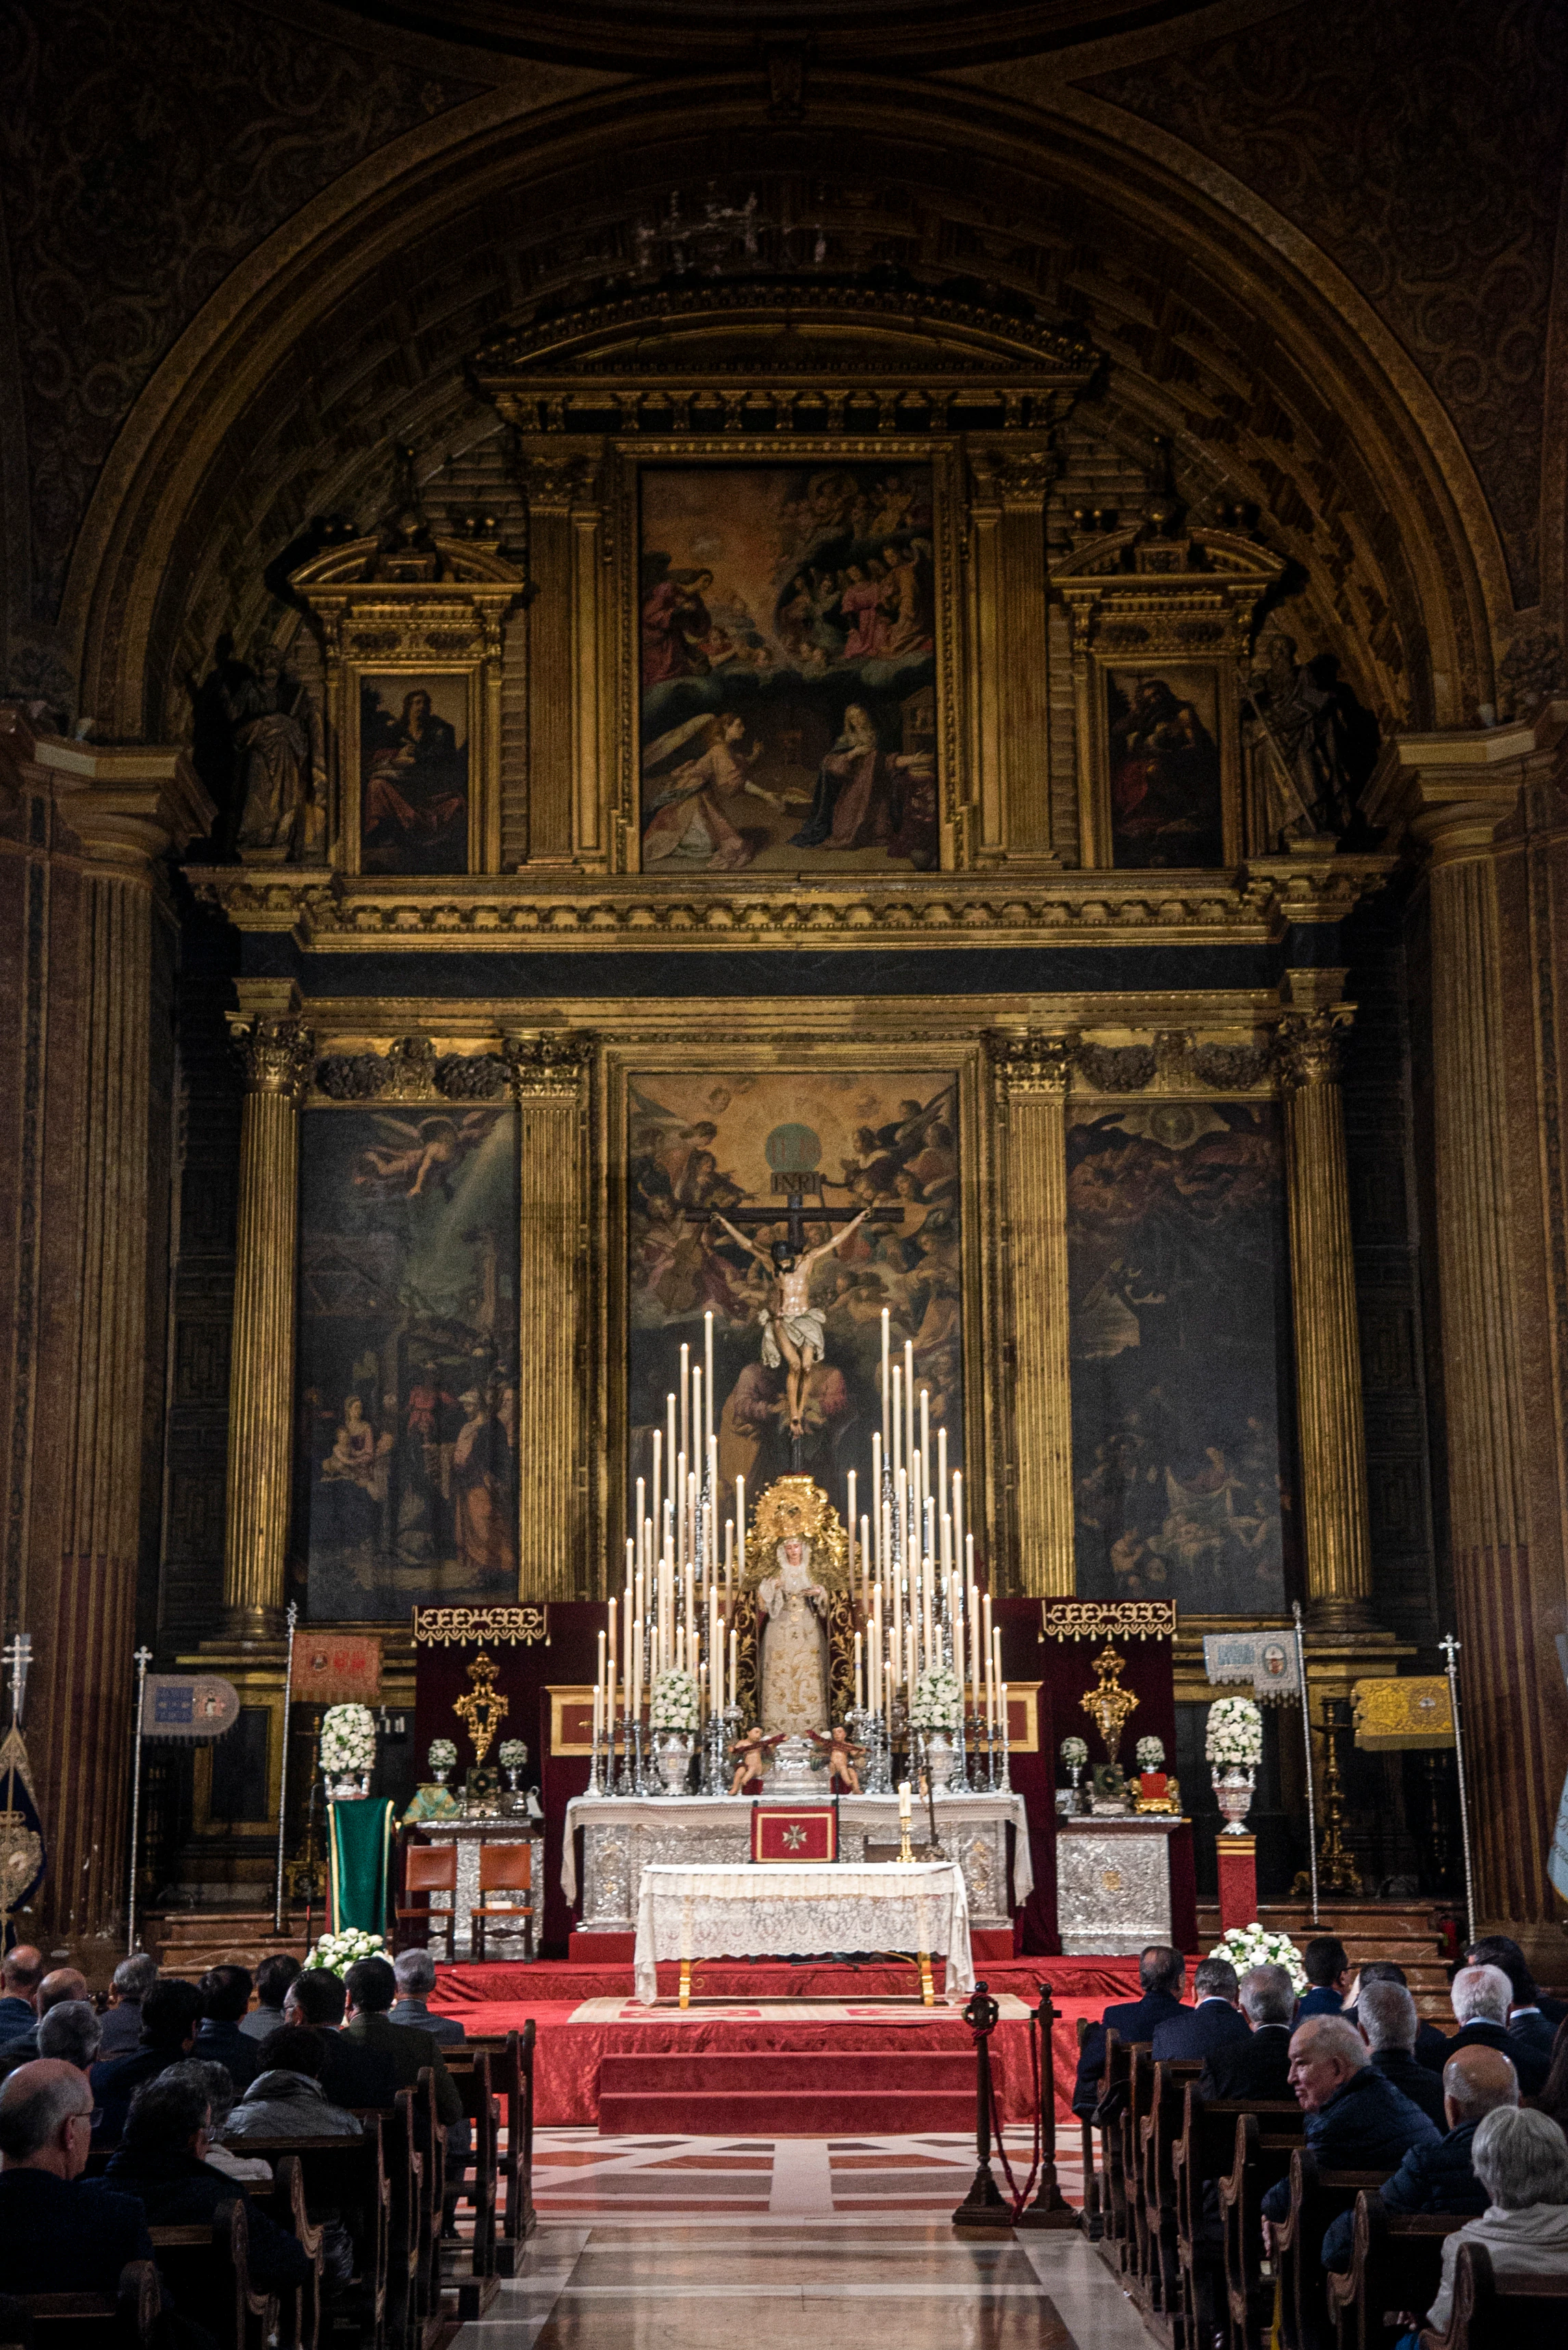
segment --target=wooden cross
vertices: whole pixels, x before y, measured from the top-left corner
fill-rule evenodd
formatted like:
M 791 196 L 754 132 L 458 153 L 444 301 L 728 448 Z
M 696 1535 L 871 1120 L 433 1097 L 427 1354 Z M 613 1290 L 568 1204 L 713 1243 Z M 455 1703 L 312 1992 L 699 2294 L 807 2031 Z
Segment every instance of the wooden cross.
M 784 1211 L 790 1250 L 796 1258 L 806 1253 L 805 1190 L 792 1180 Z M 777 1205 L 769 1207 L 732 1209 L 725 1211 L 727 1222 L 753 1232 L 781 1221 Z M 832 1225 L 855 1222 L 861 1211 L 847 1206 L 833 1209 L 819 1201 L 811 1211 L 811 1221 Z M 870 1222 L 901 1221 L 904 1211 L 901 1202 L 872 1209 L 865 1221 Z M 705 1223 L 715 1221 L 716 1211 L 711 1208 L 686 1207 L 682 1211 L 683 1220 Z

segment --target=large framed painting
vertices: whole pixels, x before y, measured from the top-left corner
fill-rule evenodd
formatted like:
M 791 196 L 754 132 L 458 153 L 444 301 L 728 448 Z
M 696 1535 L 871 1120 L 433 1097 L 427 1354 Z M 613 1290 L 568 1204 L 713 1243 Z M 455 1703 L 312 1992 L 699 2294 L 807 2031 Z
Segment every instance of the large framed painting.
M 857 1470 L 866 1507 L 873 1432 L 881 1430 L 879 1368 L 883 1309 L 898 1358 L 912 1342 L 917 1387 L 929 1389 L 932 1429 L 946 1425 L 951 1468 L 964 1462 L 966 1336 L 974 1284 L 966 1275 L 965 1073 L 954 1066 L 865 1066 L 747 1069 L 740 1054 L 730 1066 L 692 1069 L 628 1063 L 620 1078 L 626 1176 L 625 1254 L 627 1479 L 650 1475 L 653 1430 L 665 1424 L 666 1397 L 678 1387 L 681 1343 L 701 1361 L 706 1313 L 712 1310 L 721 1520 L 732 1513 L 738 1475 L 753 1496 L 792 1468 L 791 1368 L 769 1324 L 772 1243 L 789 1239 L 785 1216 L 792 1190 L 803 1201 L 811 1329 L 801 1342 L 801 1465 L 843 1509 L 849 1470 Z M 863 1208 L 876 1212 L 846 1232 Z
M 405 1622 L 412 1604 L 473 1604 L 515 1597 L 517 1584 L 516 1374 L 519 1215 L 516 1114 L 510 1108 L 441 1106 L 323 1107 L 304 1112 L 301 1135 L 296 1550 L 304 1565 L 309 1618 L 318 1622 Z
M 1287 1212 L 1281 1115 L 1277 1103 L 1209 1103 L 1185 1099 L 1070 1109 L 1066 1132 L 1075 1545 L 1078 1596 L 1096 1599 L 1175 1598 L 1183 1616 L 1278 1614 L 1299 1564 Z
M 1218 674 L 1211 665 L 1168 664 L 1157 670 L 1108 667 L 1103 671 L 1111 862 L 1119 869 L 1216 867 L 1227 862 L 1227 794 L 1221 757 L 1221 720 Z
M 932 466 L 900 459 L 878 463 L 646 465 L 639 469 L 639 603 L 641 867 L 649 874 L 932 870 L 939 863 L 938 690 L 940 617 Z
M 462 875 L 479 864 L 470 762 L 477 731 L 478 680 L 474 671 L 360 671 L 353 708 L 356 725 L 349 764 L 358 780 L 358 868 L 369 875 Z

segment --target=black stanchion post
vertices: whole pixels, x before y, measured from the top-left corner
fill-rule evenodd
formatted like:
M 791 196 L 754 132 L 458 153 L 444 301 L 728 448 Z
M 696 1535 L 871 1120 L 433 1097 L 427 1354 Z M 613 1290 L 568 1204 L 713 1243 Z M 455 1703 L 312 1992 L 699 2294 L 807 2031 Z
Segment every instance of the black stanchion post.
M 974 2036 L 977 2073 L 976 2146 L 978 2167 L 967 2197 L 953 2213 L 952 2223 L 957 2233 L 1012 2231 L 1013 2212 L 999 2189 L 991 2170 L 992 2094 L 988 2041 L 1000 2018 L 1000 2007 L 981 1981 L 962 2013 Z
M 1040 2184 L 1034 2201 L 1016 2218 L 1015 2226 L 1025 2229 L 1073 2230 L 1080 2225 L 1080 2214 L 1067 2204 L 1057 2181 L 1055 2158 L 1056 2129 L 1053 2030 L 1055 2019 L 1052 1986 L 1044 1982 L 1040 1986 L 1040 2000 L 1032 2022 L 1039 2047 L 1040 2115 L 1041 2132 Z

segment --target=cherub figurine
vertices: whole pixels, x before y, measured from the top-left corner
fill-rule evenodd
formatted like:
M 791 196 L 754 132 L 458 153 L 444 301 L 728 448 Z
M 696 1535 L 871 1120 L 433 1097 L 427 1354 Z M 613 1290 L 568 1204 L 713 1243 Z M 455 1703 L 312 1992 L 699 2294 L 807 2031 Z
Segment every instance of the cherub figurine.
M 829 1790 L 836 1783 L 841 1783 L 848 1793 L 857 1795 L 861 1793 L 860 1783 L 854 1758 L 864 1754 L 866 1748 L 849 1742 L 844 1724 L 833 1726 L 830 1736 L 816 1731 L 810 1734 L 818 1750 L 826 1752 Z
M 780 1742 L 784 1733 L 764 1737 L 761 1725 L 753 1725 L 742 1738 L 732 1743 L 728 1751 L 740 1758 L 730 1790 L 731 1795 L 738 1795 L 751 1779 L 762 1777 L 766 1758 Z

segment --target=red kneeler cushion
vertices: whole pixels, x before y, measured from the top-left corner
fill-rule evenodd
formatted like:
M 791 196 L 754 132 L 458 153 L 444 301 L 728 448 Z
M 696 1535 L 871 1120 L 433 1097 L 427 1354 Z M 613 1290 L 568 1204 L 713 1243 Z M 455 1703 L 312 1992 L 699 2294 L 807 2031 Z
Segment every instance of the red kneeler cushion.
M 753 1862 L 813 1864 L 832 1863 L 837 1859 L 837 1804 L 836 1801 L 796 1805 L 753 1802 L 751 1856 Z

